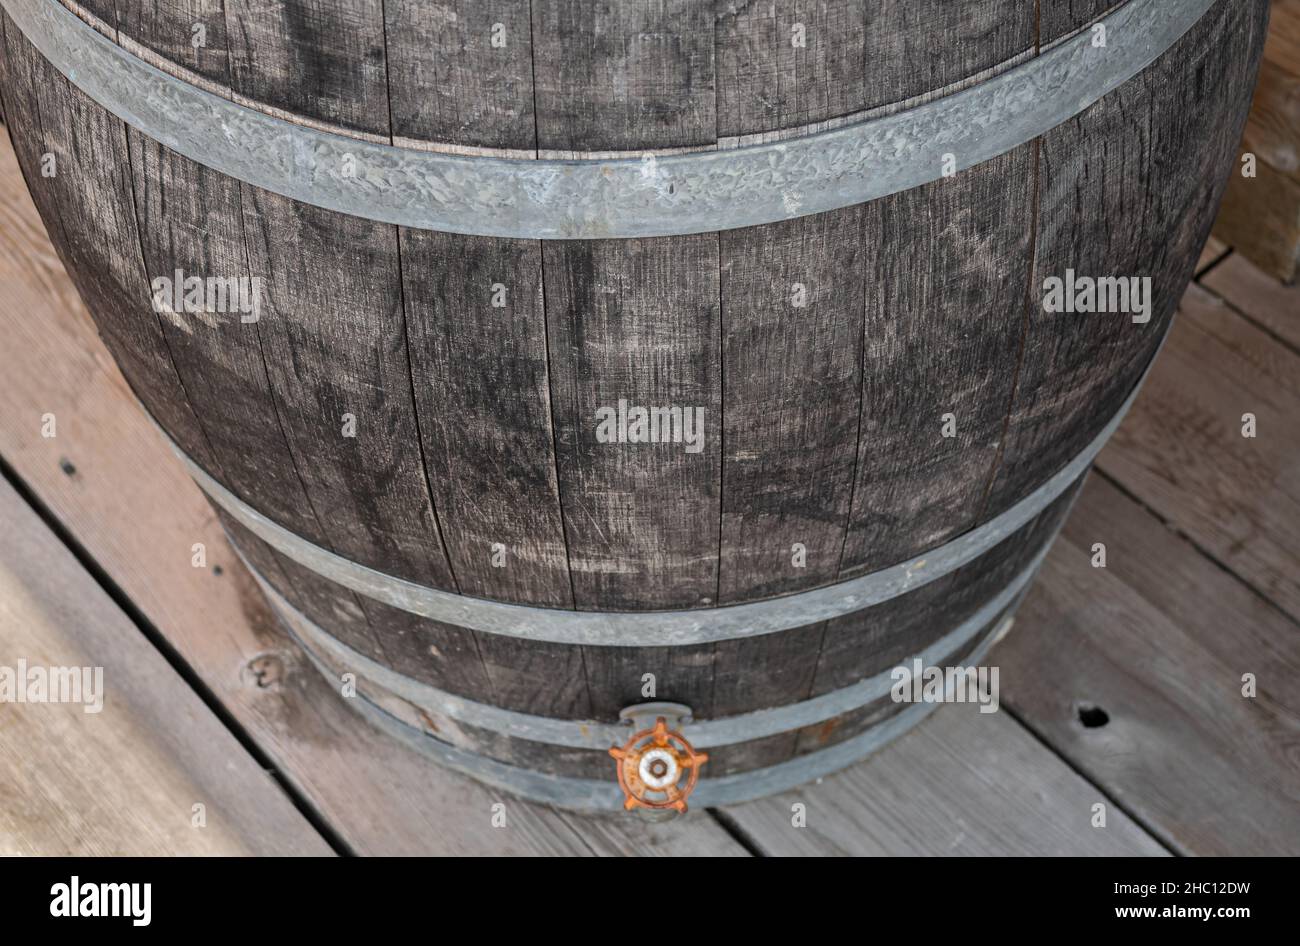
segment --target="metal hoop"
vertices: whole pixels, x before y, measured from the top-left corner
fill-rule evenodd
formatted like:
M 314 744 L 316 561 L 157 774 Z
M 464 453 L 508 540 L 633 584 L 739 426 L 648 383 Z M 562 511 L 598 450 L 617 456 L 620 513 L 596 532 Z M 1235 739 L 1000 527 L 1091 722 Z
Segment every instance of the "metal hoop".
M 564 719 L 521 713 L 464 698 L 402 675 L 353 650 L 323 630 L 295 608 L 245 559 L 246 564 L 297 641 L 308 652 L 322 652 L 330 660 L 357 672 L 358 677 L 423 710 L 482 729 L 531 741 L 561 746 L 602 751 L 627 739 L 628 726 L 589 720 Z M 720 718 L 680 724 L 683 736 L 697 747 L 706 748 L 751 741 L 821 723 L 886 697 L 892 684 L 890 668 L 852 685 L 797 703 Z M 961 651 L 1023 594 L 1050 548 L 1047 541 L 1041 551 L 1012 581 L 963 622 L 902 664 L 918 659 L 927 667 Z
M 1103 18 L 1108 44 L 1094 48 L 1089 29 L 994 77 L 969 88 L 899 112 L 792 139 L 726 150 L 607 160 L 560 161 L 463 156 L 374 143 L 290 122 L 237 104 L 168 75 L 119 47 L 54 0 L 0 0 L 0 4 L 42 55 L 99 105 L 169 149 L 239 180 L 306 203 L 368 219 L 415 228 L 498 237 L 537 239 L 631 238 L 699 233 L 764 224 L 853 205 L 938 180 L 948 155 L 957 171 L 967 169 L 1038 137 L 1082 111 L 1149 65 L 1189 30 L 1217 0 L 1132 0 Z
M 559 776 L 518 767 L 445 743 L 413 728 L 358 693 L 351 704 L 378 728 L 448 768 L 502 790 L 538 802 L 576 810 L 623 810 L 625 797 L 615 781 Z M 714 778 L 702 777 L 691 799 L 699 807 L 709 807 L 736 804 L 782 792 L 846 768 L 870 755 L 923 721 L 939 704 L 918 702 L 843 743 L 767 767 Z M 1000 622 L 962 661 L 967 664 L 975 665 L 1001 637 L 1010 624 L 1010 617 Z M 308 656 L 321 672 L 333 679 L 332 672 L 309 652 Z

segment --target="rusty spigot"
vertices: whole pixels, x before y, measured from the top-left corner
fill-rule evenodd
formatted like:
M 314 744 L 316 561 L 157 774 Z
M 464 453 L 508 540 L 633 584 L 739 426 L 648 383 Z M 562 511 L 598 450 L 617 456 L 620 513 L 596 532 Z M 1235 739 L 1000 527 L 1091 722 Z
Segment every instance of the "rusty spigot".
M 609 753 L 617 762 L 618 781 L 625 795 L 624 809 L 646 808 L 655 811 L 674 810 L 680 813 L 687 812 L 686 800 L 697 785 L 700 766 L 709 759 L 707 755 L 696 751 L 680 732 L 668 729 L 666 718 L 659 715 L 653 727 L 636 732 L 623 746 L 610 748 Z

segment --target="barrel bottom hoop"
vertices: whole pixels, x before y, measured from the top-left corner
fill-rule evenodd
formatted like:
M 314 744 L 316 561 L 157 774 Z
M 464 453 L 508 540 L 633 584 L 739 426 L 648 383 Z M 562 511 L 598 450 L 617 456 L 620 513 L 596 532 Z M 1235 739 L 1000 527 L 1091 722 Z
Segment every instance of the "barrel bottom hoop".
M 355 673 L 360 682 L 369 683 L 421 711 L 498 734 L 550 745 L 601 751 L 627 740 L 627 725 L 590 720 L 565 719 L 522 713 L 471 700 L 407 677 L 346 646 L 296 609 L 244 558 L 246 564 L 291 635 L 318 662 Z M 1023 596 L 1053 543 L 1054 535 L 1045 539 L 1031 562 L 975 612 L 920 651 L 856 683 L 807 700 L 716 719 L 688 721 L 681 728 L 683 736 L 699 749 L 749 742 L 819 724 L 867 706 L 889 695 L 893 667 L 919 660 L 928 667 L 962 651 Z
M 443 766 L 493 788 L 533 802 L 576 811 L 624 811 L 624 795 L 612 773 L 607 781 L 549 774 L 508 764 L 449 744 L 411 726 L 360 693 L 348 701 L 370 724 Z M 916 703 L 866 731 L 836 745 L 763 768 L 712 778 L 702 776 L 690 799 L 693 806 L 706 808 L 738 804 L 778 794 L 845 769 L 876 752 L 921 723 L 940 703 Z M 976 664 L 1009 630 L 1016 599 L 1005 618 L 965 657 L 965 663 Z M 307 657 L 331 682 L 338 681 L 333 671 L 308 650 Z M 974 706 L 962 705 L 965 710 L 977 711 Z
M 896 565 L 821 587 L 758 601 L 688 610 L 597 612 L 518 605 L 431 588 L 369 568 L 317 545 L 271 520 L 225 488 L 178 446 L 155 420 L 155 426 L 207 496 L 258 538 L 297 563 L 342 586 L 380 602 L 423 617 L 477 631 L 551 643 L 591 646 L 653 647 L 691 645 L 755 637 L 836 618 L 888 600 L 929 583 L 969 563 L 1020 529 L 1080 479 L 1127 414 L 1168 336 L 1167 328 L 1156 350 L 1121 406 L 1085 448 L 1035 489 L 990 520 L 937 547 Z

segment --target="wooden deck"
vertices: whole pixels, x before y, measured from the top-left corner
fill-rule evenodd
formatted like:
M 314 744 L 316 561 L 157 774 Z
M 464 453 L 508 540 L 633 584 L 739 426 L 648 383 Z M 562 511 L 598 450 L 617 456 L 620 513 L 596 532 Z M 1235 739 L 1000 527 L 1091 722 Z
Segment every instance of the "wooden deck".
M 443 770 L 366 725 L 330 688 L 285 635 L 225 540 L 213 513 L 138 409 L 45 238 L 5 137 L 0 147 L 0 505 L 0 664 L 102 665 L 107 696 L 98 715 L 76 706 L 0 706 L 0 853 L 716 854 L 1300 854 L 1300 289 L 1285 289 L 1222 246 L 1212 244 L 1148 386 L 1094 473 L 1010 633 L 987 660 L 1001 667 L 1003 711 L 981 716 L 972 705 L 942 707 L 915 731 L 849 771 L 775 798 L 653 825 L 622 816 L 581 817 L 516 800 Z M 1106 544 L 1107 568 L 1092 568 L 1093 545 Z M 1242 414 L 1255 414 L 1258 436 L 1242 437 Z M 195 542 L 206 545 L 206 568 L 191 565 Z M 806 805 L 806 828 L 791 825 L 795 803 Z M 41 436 L 46 414 L 56 416 L 56 437 Z M 1243 674 L 1253 674 L 1258 692 L 1243 697 Z M 492 824 L 497 804 L 505 804 L 505 826 Z M 1105 827 L 1093 826 L 1098 804 L 1105 806 Z

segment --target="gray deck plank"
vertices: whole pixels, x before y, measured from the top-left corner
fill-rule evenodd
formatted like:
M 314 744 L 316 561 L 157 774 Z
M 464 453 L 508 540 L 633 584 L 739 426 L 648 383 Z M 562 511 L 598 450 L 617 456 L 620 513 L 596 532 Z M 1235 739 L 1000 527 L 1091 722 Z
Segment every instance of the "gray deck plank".
M 40 668 L 90 668 L 93 693 L 82 691 L 83 703 L 7 702 L 0 714 L 0 855 L 329 855 L 328 844 L 279 787 L 123 613 L 8 482 L 0 478 L 0 666 L 18 675 L 26 694 L 28 672 Z
M 1203 855 L 1296 854 L 1300 852 L 1300 695 L 1293 682 L 1300 673 L 1300 627 L 1103 478 L 1093 475 L 1020 613 L 1016 630 L 989 660 L 1000 665 L 1003 697 L 1012 711 L 1177 853 Z M 1081 723 L 1080 707 L 1100 708 L 1109 721 L 1090 728 Z M 1107 567 L 1094 569 L 1091 562 L 1094 542 L 1106 544 Z M 1242 696 L 1244 673 L 1254 674 L 1259 692 L 1253 699 Z
M 1192 285 L 1183 298 L 1178 319 L 1137 403 L 1099 460 L 1097 466 L 1218 561 L 1300 620 L 1300 356 L 1200 286 Z M 1243 437 L 1243 414 L 1255 415 L 1256 437 Z
M 1239 311 L 1293 347 L 1300 348 L 1300 284 L 1288 286 L 1261 270 L 1243 255 L 1234 252 L 1220 264 L 1209 271 L 1201 281 L 1203 286 L 1222 298 Z
M 918 727 L 865 762 L 817 784 L 726 810 L 730 818 L 764 851 L 779 855 L 1160 855 L 1166 853 L 1158 843 L 1004 712 L 981 714 L 973 704 L 942 706 Z M 1093 804 L 1108 804 L 1106 827 L 1091 827 Z M 806 827 L 793 827 L 792 805 L 806 806 Z

